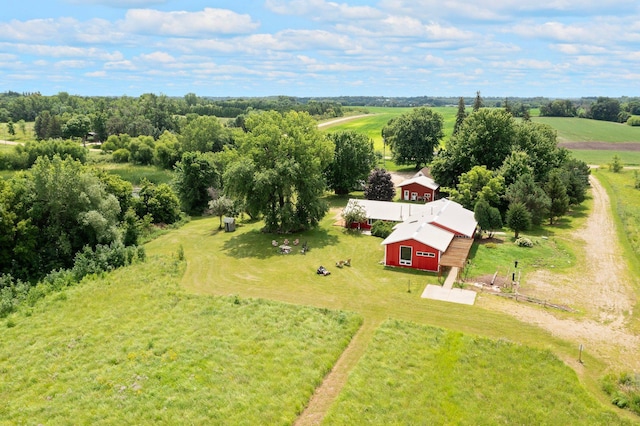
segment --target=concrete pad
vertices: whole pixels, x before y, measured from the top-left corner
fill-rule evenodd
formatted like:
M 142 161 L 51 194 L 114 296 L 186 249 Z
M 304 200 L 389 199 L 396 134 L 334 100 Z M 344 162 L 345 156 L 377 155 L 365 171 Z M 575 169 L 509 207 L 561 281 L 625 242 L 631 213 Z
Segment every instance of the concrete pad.
M 472 305 L 475 303 L 476 292 L 474 291 L 455 288 L 449 289 L 435 285 L 428 284 L 421 297 L 431 299 L 461 304 Z

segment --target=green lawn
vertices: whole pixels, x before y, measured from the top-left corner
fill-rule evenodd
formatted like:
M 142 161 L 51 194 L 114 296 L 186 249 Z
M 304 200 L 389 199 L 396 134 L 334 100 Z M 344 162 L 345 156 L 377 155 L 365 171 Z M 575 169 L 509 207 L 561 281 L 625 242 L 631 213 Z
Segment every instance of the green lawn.
M 140 166 L 127 163 L 102 163 L 95 166 L 111 173 L 119 176 L 123 179 L 131 183 L 135 186 L 139 186 L 142 180 L 146 179 L 155 184 L 166 183 L 171 182 L 174 176 L 173 171 L 163 169 L 153 166 Z
M 361 318 L 353 314 L 259 300 L 188 295 L 177 285 L 184 266 L 176 257 L 152 257 L 148 261 L 99 278 L 89 279 L 78 286 L 48 297 L 20 315 L 12 315 L 0 334 L 0 424 L 291 424 L 348 343 L 361 322 Z
M 549 351 L 536 350 L 501 339 L 486 339 L 447 330 L 391 320 L 384 323 L 376 332 L 371 344 L 325 419 L 327 425 L 451 424 L 464 425 L 522 424 L 577 425 L 584 424 L 597 425 L 632 424 L 621 419 L 609 409 L 605 408 L 582 388 L 574 372 Z

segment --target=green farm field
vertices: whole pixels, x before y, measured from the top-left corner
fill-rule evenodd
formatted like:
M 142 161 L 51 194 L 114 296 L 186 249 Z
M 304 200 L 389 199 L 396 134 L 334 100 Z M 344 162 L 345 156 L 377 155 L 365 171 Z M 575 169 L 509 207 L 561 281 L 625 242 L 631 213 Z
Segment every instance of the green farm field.
M 543 117 L 534 117 L 533 121 L 546 124 L 554 128 L 558 133 L 558 140 L 560 143 L 565 142 L 610 142 L 614 143 L 625 142 L 640 142 L 640 127 L 634 127 L 624 124 L 579 118 Z

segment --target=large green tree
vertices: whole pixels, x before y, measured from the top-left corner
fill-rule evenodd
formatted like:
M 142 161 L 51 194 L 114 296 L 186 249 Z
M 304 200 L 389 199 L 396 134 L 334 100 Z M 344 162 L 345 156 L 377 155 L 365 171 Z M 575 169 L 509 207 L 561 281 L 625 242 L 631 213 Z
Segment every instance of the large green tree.
M 510 204 L 506 214 L 506 221 L 507 225 L 514 233 L 516 240 L 519 236 L 519 233 L 529 229 L 531 225 L 531 215 L 524 204 L 520 202 Z
M 328 134 L 329 139 L 333 141 L 335 148 L 333 160 L 329 165 L 325 172 L 329 188 L 333 190 L 337 194 L 347 194 L 356 186 L 359 181 L 364 181 L 367 177 L 370 171 L 375 167 L 376 159 L 372 140 L 364 134 L 353 131 L 343 131 Z
M 443 119 L 442 115 L 426 107 L 420 107 L 390 120 L 383 130 L 385 142 L 389 144 L 392 150 L 394 160 L 399 164 L 415 164 L 416 170 L 433 159 L 434 153 L 444 135 L 443 130 Z
M 315 227 L 328 210 L 328 206 L 321 197 L 325 189 L 324 171 L 332 160 L 334 149 L 333 143 L 317 129 L 317 124 L 308 113 L 291 112 L 283 114 L 273 111 L 261 113 L 251 114 L 247 117 L 245 124 L 247 132 L 239 138 L 238 151 L 240 155 L 235 161 L 228 165 L 224 174 L 224 189 L 227 194 L 242 201 L 250 215 L 263 214 L 266 232 L 291 232 Z
M 501 175 L 482 166 L 475 166 L 469 172 L 461 174 L 460 181 L 456 187 L 457 188 L 445 189 L 449 192 L 451 200 L 459 203 L 468 209 L 473 210 L 478 200 L 483 199 L 489 203 L 492 207 L 499 207 L 502 195 L 504 194 L 504 180 Z
M 181 130 L 182 151 L 216 152 L 221 150 L 226 145 L 230 143 L 230 134 L 229 130 L 223 127 L 220 121 L 217 117 L 205 116 L 200 116 L 187 123 Z
M 188 214 L 201 215 L 207 207 L 208 203 L 211 198 L 209 192 L 211 188 L 218 188 L 220 184 L 220 178 L 210 153 L 205 154 L 200 152 L 185 152 L 175 167 L 176 175 L 174 185 L 183 208 Z

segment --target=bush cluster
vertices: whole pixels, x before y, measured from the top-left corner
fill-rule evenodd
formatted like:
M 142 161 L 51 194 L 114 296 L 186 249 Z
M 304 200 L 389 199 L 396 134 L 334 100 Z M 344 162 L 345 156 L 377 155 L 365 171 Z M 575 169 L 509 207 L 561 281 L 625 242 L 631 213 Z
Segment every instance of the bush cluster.
M 390 235 L 393 230 L 394 223 L 378 220 L 373 223 L 371 229 L 371 235 L 382 238 L 386 238 Z
M 619 407 L 630 410 L 640 415 L 640 374 L 636 374 L 624 372 L 617 375 L 611 374 L 604 377 L 602 381 L 602 388 L 611 398 L 611 403 Z
M 533 243 L 529 238 L 521 237 L 515 241 L 515 244 L 519 247 L 529 247 L 527 248 L 533 247 L 534 244 Z
M 145 259 L 145 252 L 143 246 L 130 246 L 126 247 L 120 243 L 115 243 L 110 245 L 98 245 L 94 250 L 87 246 L 80 252 L 76 254 L 73 268 L 52 271 L 39 282 L 34 284 L 15 278 L 8 274 L 0 275 L 0 318 L 5 317 L 16 310 L 18 306 L 24 303 L 31 306 L 48 294 L 73 285 L 81 281 L 83 277 L 92 274 L 100 274 Z
M 633 116 L 629 117 L 626 123 L 631 126 L 640 126 L 640 116 Z

